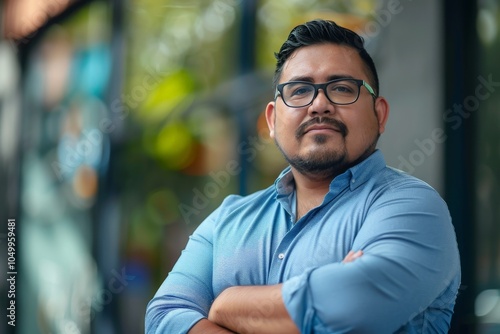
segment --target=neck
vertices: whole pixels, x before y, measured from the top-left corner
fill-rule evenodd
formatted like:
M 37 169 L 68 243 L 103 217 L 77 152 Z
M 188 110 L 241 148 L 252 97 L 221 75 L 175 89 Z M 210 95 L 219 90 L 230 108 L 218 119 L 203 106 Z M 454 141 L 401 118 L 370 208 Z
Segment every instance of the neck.
M 292 167 L 292 172 L 294 176 L 296 191 L 297 208 L 296 219 L 299 219 L 309 211 L 315 207 L 319 206 L 322 202 L 326 194 L 328 193 L 330 184 L 334 177 L 310 177 L 299 172 Z
M 374 148 L 370 147 L 360 157 L 350 164 L 346 164 L 343 168 L 334 172 L 330 171 L 323 173 L 303 173 L 292 166 L 291 170 L 293 174 L 295 183 L 297 204 L 297 215 L 296 219 L 298 220 L 310 210 L 320 205 L 323 201 L 325 196 L 329 190 L 330 184 L 335 177 L 341 174 L 351 167 L 359 163 L 364 160 L 374 152 Z

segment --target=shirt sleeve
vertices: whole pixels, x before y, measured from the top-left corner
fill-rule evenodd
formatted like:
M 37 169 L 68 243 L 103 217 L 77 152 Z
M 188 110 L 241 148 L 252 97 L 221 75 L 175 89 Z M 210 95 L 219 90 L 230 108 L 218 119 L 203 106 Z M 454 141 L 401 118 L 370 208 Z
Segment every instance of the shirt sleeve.
M 459 257 L 455 234 L 446 204 L 432 188 L 422 185 L 408 189 L 396 189 L 375 199 L 368 210 L 363 224 L 354 241 L 353 250 L 363 250 L 363 256 L 350 263 L 333 263 L 310 270 L 285 282 L 282 289 L 283 298 L 289 314 L 303 333 L 393 333 L 417 315 L 422 313 L 440 296 L 446 295 L 453 300 L 449 303 L 454 304 L 460 273 Z M 441 327 L 448 327 L 450 319 L 441 319 L 445 324 Z M 455 284 L 452 293 L 448 292 L 451 284 Z
M 208 312 L 214 298 L 212 290 L 213 246 L 213 228 L 215 221 L 216 210 L 200 225 L 190 237 L 186 247 L 171 271 L 147 307 L 146 313 L 145 324 L 147 334 L 187 333 L 198 321 L 208 316 Z

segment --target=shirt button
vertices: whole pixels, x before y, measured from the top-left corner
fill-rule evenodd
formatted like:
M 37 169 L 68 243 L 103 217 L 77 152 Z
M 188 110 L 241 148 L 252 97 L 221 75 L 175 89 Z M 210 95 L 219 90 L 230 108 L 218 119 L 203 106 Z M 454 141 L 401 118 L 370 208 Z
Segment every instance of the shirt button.
M 351 181 L 352 183 L 356 183 L 354 182 L 357 180 L 353 179 Z
M 278 256 L 278 257 L 280 260 L 284 258 L 285 257 L 284 253 L 280 253 Z

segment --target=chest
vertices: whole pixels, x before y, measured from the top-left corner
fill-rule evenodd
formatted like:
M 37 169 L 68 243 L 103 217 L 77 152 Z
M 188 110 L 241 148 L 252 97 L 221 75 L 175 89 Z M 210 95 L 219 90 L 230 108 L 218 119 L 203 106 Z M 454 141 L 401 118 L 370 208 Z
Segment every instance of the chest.
M 354 207 L 345 208 L 341 202 L 330 206 L 315 208 L 309 211 L 294 224 L 289 214 L 279 208 L 272 212 L 262 213 L 249 211 L 243 220 L 237 222 L 231 221 L 223 222 L 222 227 L 215 233 L 214 248 L 214 262 L 213 285 L 214 293 L 218 294 L 226 288 L 235 285 L 253 285 L 276 284 L 298 275 L 310 268 L 341 261 L 351 248 L 364 219 L 362 210 L 358 210 Z

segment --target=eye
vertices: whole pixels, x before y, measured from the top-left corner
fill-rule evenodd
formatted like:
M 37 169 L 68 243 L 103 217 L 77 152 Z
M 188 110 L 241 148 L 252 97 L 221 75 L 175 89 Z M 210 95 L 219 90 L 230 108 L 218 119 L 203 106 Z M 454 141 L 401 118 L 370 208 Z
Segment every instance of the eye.
M 291 87 L 287 87 L 288 95 L 291 97 L 299 97 L 310 94 L 310 93 L 314 91 L 314 89 L 312 86 L 305 84 L 294 84 L 289 86 Z
M 358 92 L 358 86 L 355 81 L 347 80 L 342 80 L 340 81 L 335 81 L 333 82 L 328 86 L 328 90 L 330 94 L 338 95 L 351 96 L 356 95 Z
M 329 88 L 329 91 L 336 94 L 352 94 L 356 92 L 355 88 L 356 87 L 351 84 L 347 83 L 333 83 L 335 84 L 331 84 Z

